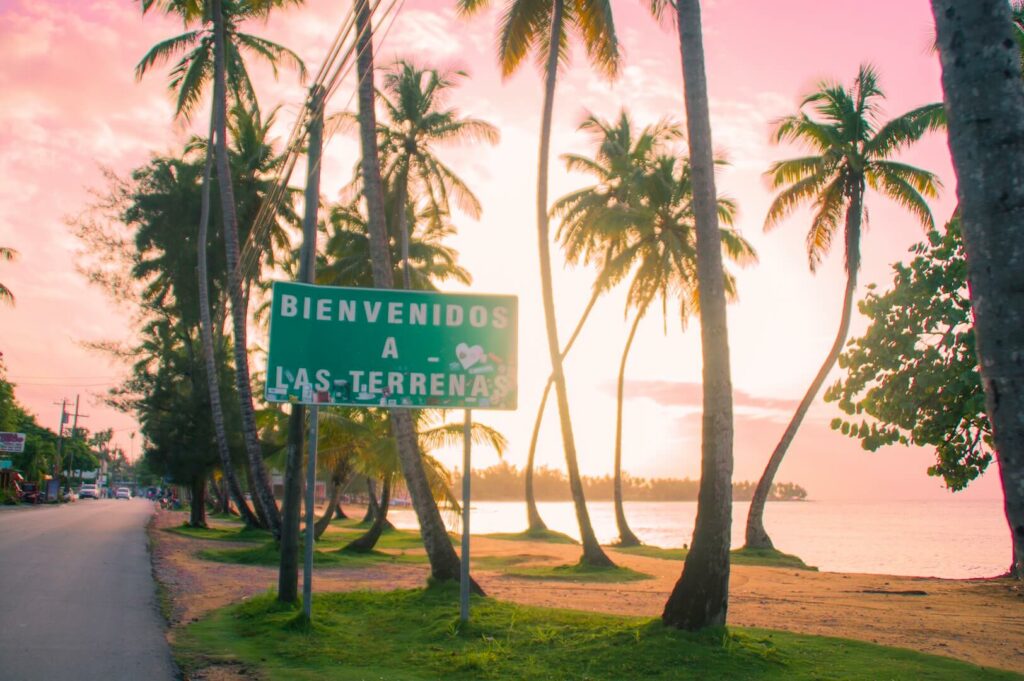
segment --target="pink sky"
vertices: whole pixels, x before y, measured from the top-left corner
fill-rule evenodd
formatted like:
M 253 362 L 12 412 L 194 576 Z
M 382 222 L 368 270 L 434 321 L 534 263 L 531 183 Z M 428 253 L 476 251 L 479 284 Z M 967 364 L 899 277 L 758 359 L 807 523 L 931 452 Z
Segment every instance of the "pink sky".
M 200 110 L 196 126 L 172 125 L 172 104 L 165 91 L 166 69 L 158 69 L 138 84 L 132 68 L 149 47 L 181 27 L 154 14 L 143 19 L 136 3 L 126 0 L 0 1 L 0 209 L 0 244 L 21 251 L 18 262 L 0 264 L 0 280 L 16 293 L 17 306 L 0 308 L 0 346 L 19 398 L 49 427 L 56 428 L 60 399 L 81 392 L 89 429 L 115 428 L 115 442 L 129 450 L 134 421 L 101 405 L 96 398 L 126 370 L 82 346 L 87 341 L 131 338 L 130 310 L 107 299 L 75 271 L 77 243 L 66 222 L 83 214 L 104 185 L 104 167 L 124 176 L 155 153 L 173 153 L 207 116 Z M 736 389 L 736 480 L 756 479 L 792 411 L 833 341 L 844 283 L 841 252 L 835 250 L 815 276 L 808 271 L 803 248 L 808 214 L 799 213 L 768 235 L 761 228 L 771 194 L 760 175 L 771 161 L 799 154 L 799 149 L 773 147 L 767 138 L 770 120 L 794 111 L 800 97 L 824 77 L 849 82 L 863 61 L 877 66 L 891 115 L 941 98 L 937 58 L 930 52 L 932 25 L 928 0 L 833 2 L 715 0 L 704 4 L 705 41 L 715 145 L 733 161 L 719 177 L 719 189 L 740 203 L 739 228 L 759 251 L 761 263 L 739 273 L 740 301 L 730 309 L 733 378 Z M 428 65 L 466 69 L 472 74 L 451 99 L 464 112 L 499 126 L 503 141 L 495 148 L 456 148 L 443 154 L 478 194 L 485 209 L 479 224 L 462 216 L 454 243 L 475 279 L 474 290 L 520 295 L 520 409 L 514 413 L 478 413 L 476 417 L 503 430 L 511 441 L 507 461 L 522 466 L 540 389 L 549 369 L 538 290 L 533 202 L 542 83 L 531 64 L 503 83 L 494 64 L 495 11 L 467 22 L 456 17 L 451 3 L 409 0 L 378 53 L 380 65 L 402 55 Z M 674 319 L 663 336 L 661 320 L 653 316 L 642 324 L 629 364 L 630 391 L 625 410 L 625 468 L 637 475 L 699 475 L 700 354 L 696 321 L 683 333 Z M 639 124 L 683 115 L 676 31 L 655 25 L 640 2 L 613 2 L 624 58 L 622 77 L 612 84 L 596 76 L 578 56 L 560 79 L 554 119 L 551 197 L 559 197 L 589 180 L 566 172 L 556 155 L 589 151 L 587 138 L 575 129 L 587 110 L 611 118 L 626 104 Z M 818 400 L 777 477 L 805 484 L 815 498 L 917 498 L 949 495 L 925 471 L 931 452 L 893 448 L 872 454 L 827 427 L 836 410 Z M 601 301 L 567 366 L 581 466 L 587 475 L 610 472 L 614 426 L 614 379 L 628 326 L 622 318 L 624 295 L 617 291 Z M 871 195 L 860 282 L 888 284 L 890 266 L 923 234 L 911 218 L 881 198 Z M 347 4 L 317 0 L 247 30 L 281 41 L 298 52 L 315 72 Z M 954 180 L 944 137 L 933 135 L 901 158 L 940 174 L 946 190 L 932 205 L 936 220 L 945 222 L 954 204 Z M 285 138 L 305 91 L 288 71 L 275 83 L 264 67 L 254 68 L 264 109 L 283 104 L 278 135 Z M 557 258 L 555 287 L 563 339 L 587 300 L 593 271 L 565 269 Z M 324 165 L 323 195 L 333 201 L 356 161 L 356 140 L 339 135 L 330 140 Z M 554 409 L 544 428 L 538 461 L 554 467 L 563 463 Z M 970 497 L 998 498 L 995 470 L 964 493 Z M 350 81 L 328 108 L 352 108 Z M 475 466 L 495 463 L 493 453 L 475 453 Z M 657 400 L 643 390 L 653 382 L 660 386 Z M 854 333 L 864 330 L 864 320 L 854 319 Z

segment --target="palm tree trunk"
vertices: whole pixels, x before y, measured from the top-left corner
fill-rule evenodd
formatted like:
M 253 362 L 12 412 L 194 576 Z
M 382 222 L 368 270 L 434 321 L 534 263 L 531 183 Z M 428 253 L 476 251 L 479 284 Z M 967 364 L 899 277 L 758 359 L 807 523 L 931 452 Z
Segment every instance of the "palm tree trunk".
M 677 0 L 676 4 L 693 187 L 703 367 L 703 404 L 701 476 L 694 533 L 682 572 L 664 608 L 662 621 L 669 626 L 691 630 L 725 625 L 728 602 L 730 532 L 732 511 L 733 423 L 731 376 L 726 306 L 712 146 L 699 0 Z
M 200 332 L 210 401 L 211 417 L 213 422 L 218 453 L 222 472 L 227 483 L 229 492 L 248 527 L 264 527 L 246 502 L 232 464 L 224 420 L 224 415 L 219 388 L 209 295 L 208 259 L 207 255 L 210 206 L 210 190 L 213 159 L 214 130 L 215 126 L 212 116 L 206 152 L 201 199 L 201 211 L 198 240 L 198 287 L 200 311 Z
M 624 388 L 624 378 L 627 359 L 640 322 L 646 310 L 646 304 L 637 311 L 634 322 L 631 327 L 622 355 L 618 377 L 617 390 L 617 411 L 613 482 L 614 507 L 617 527 L 619 534 L 618 546 L 639 546 L 641 542 L 629 527 L 625 515 L 623 505 L 621 465 L 623 410 Z
M 550 244 L 548 214 L 548 173 L 551 127 L 558 62 L 558 53 L 563 25 L 563 0 L 555 0 L 552 12 L 550 46 L 547 61 L 538 168 L 537 207 L 538 243 L 543 305 L 552 373 L 561 424 L 563 444 L 571 493 L 581 534 L 583 553 L 580 562 L 594 566 L 614 566 L 612 562 L 600 547 L 590 521 L 579 471 L 557 329 L 550 258 Z
M 205 475 L 200 474 L 193 477 L 191 482 L 190 489 L 191 493 L 189 523 L 190 527 L 203 528 L 207 527 L 206 514 L 206 479 Z
M 376 516 L 378 507 L 375 483 L 374 479 L 368 477 L 366 481 L 368 500 L 365 514 L 361 524 L 372 523 Z
M 374 285 L 380 288 L 394 288 L 385 218 L 385 207 L 376 136 L 376 120 L 374 106 L 372 27 L 368 0 L 356 0 L 357 58 L 359 117 L 364 193 L 367 203 L 371 261 Z M 431 566 L 431 575 L 437 581 L 460 580 L 460 561 L 452 546 L 425 473 L 414 426 L 410 413 L 406 410 L 396 409 L 389 412 L 392 427 L 396 440 L 401 467 L 420 526 L 425 549 Z M 474 582 L 473 588 L 482 595 L 482 591 Z
M 1024 93 L 1018 47 L 1010 21 L 1010 6 L 1003 0 L 932 0 L 942 67 L 942 78 L 949 131 L 949 143 L 957 176 L 978 358 L 1004 495 L 1004 509 L 1011 532 L 1013 552 L 1009 574 L 1024 580 L 1024 344 L 1024 212 L 1023 157 L 1019 150 L 1024 142 Z
M 545 384 L 531 436 L 525 475 L 525 492 L 528 520 L 528 532 L 540 532 L 548 529 L 541 517 L 537 508 L 533 484 L 535 459 L 540 429 L 547 402 L 553 382 L 553 374 L 548 377 Z M 600 294 L 599 290 L 595 289 L 573 332 L 561 353 L 561 357 L 563 361 L 573 346 L 581 331 Z
M 846 216 L 846 233 L 847 279 L 839 329 L 833 344 L 824 362 L 815 376 L 771 456 L 752 497 L 746 524 L 745 540 L 747 548 L 768 549 L 775 548 L 764 527 L 764 511 L 777 471 L 805 416 L 838 358 L 846 341 L 851 321 L 860 259 L 859 242 L 863 204 L 863 189 L 861 185 L 849 198 Z
M 224 47 L 225 40 L 221 0 L 213 0 L 213 13 L 215 40 L 215 68 L 213 105 L 215 118 L 215 147 L 217 174 L 219 182 L 223 220 L 229 296 L 231 300 L 236 384 L 241 408 L 243 434 L 248 463 L 254 485 L 252 495 L 257 507 L 275 538 L 280 538 L 281 520 L 264 464 L 255 422 L 247 349 L 247 315 L 238 268 L 239 250 L 238 225 L 226 141 L 226 81 Z
M 322 516 L 317 521 L 314 527 L 315 539 L 319 540 L 329 526 L 331 521 L 336 515 L 336 510 L 340 508 L 340 499 L 345 483 L 351 472 L 347 457 L 342 457 L 335 466 L 329 479 L 328 503 Z
M 214 499 L 214 503 L 218 513 L 227 514 L 229 506 L 227 497 L 222 495 L 221 487 L 211 474 L 207 480 L 206 484 L 212 492 Z
M 386 474 L 383 480 L 380 503 L 373 523 L 368 531 L 345 546 L 339 551 L 348 552 L 366 553 L 373 550 L 387 524 L 387 515 L 389 508 L 391 491 L 393 480 L 392 474 Z

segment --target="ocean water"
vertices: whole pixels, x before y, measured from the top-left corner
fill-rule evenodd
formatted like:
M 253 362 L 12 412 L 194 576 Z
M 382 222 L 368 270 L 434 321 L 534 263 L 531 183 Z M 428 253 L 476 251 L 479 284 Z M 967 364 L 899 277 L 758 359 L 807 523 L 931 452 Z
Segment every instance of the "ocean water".
M 1000 500 L 962 500 L 952 497 L 946 500 L 869 502 L 842 501 L 768 502 L 765 524 L 778 550 L 800 556 L 805 562 L 827 571 L 958 578 L 992 577 L 1003 573 L 1010 563 L 1010 537 Z M 665 547 L 678 547 L 691 542 L 697 502 L 627 502 L 625 509 L 631 528 L 644 543 Z M 523 531 L 526 527 L 525 503 L 480 501 L 471 505 L 471 535 Z M 572 502 L 539 502 L 538 508 L 549 528 L 579 538 Z M 598 540 L 605 544 L 617 538 L 612 502 L 590 502 L 588 508 Z M 732 537 L 733 547 L 741 546 L 749 502 L 735 502 Z M 397 527 L 416 528 L 415 512 L 408 508 L 393 508 L 389 517 Z M 444 517 L 451 530 L 459 531 L 460 519 L 449 512 Z

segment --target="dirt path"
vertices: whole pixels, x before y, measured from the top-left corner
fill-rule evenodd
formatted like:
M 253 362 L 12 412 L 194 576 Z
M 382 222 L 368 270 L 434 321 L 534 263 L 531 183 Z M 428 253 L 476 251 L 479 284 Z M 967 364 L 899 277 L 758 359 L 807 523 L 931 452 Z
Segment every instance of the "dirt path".
M 801 633 L 845 637 L 967 660 L 976 664 L 1024 672 L 1024 587 L 1010 580 L 959 580 L 801 571 L 780 568 L 732 566 L 729 624 L 780 629 Z M 658 616 L 683 564 L 679 562 L 624 554 L 611 549 L 615 562 L 651 575 L 654 579 L 620 584 L 591 584 L 518 578 L 475 566 L 473 574 L 490 596 L 519 603 L 630 615 Z M 176 629 L 211 610 L 276 587 L 277 568 L 218 564 L 200 560 L 194 555 L 202 548 L 226 546 L 224 542 L 196 540 L 153 530 L 155 573 L 170 593 L 172 608 L 171 640 Z M 357 568 L 318 568 L 314 575 L 314 592 L 415 587 L 426 583 L 427 566 L 397 564 Z M 473 537 L 473 557 L 529 557 L 528 564 L 562 564 L 577 561 L 580 549 L 572 545 L 510 541 Z M 158 512 L 152 529 L 180 525 L 182 513 Z M 195 678 L 218 679 L 236 677 L 210 675 Z

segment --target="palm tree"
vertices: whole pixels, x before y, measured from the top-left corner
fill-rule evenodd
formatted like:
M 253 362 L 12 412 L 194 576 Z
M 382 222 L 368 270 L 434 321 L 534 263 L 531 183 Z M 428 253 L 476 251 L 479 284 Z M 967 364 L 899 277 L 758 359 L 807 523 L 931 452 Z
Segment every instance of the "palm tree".
M 562 364 L 562 352 L 558 337 L 551 269 L 548 209 L 548 172 L 551 126 L 558 68 L 568 55 L 568 30 L 575 28 L 592 63 L 607 77 L 617 75 L 620 59 L 609 0 L 586 2 L 582 0 L 508 0 L 500 28 L 498 58 L 504 76 L 510 76 L 531 52 L 543 55 L 545 84 L 541 126 L 538 168 L 536 217 L 542 295 L 549 352 L 561 425 L 563 444 L 572 496 L 580 529 L 583 548 L 582 562 L 596 566 L 612 566 L 611 562 L 598 543 L 589 518 L 579 471 L 569 409 L 569 402 Z M 488 5 L 487 0 L 458 0 L 459 13 L 469 15 Z
M 208 0 L 140 0 L 144 14 L 154 7 L 181 18 L 186 28 L 198 22 L 202 26 L 157 44 L 145 55 L 136 68 L 136 77 L 140 79 L 149 68 L 188 49 L 172 70 L 169 88 L 177 93 L 176 116 L 189 117 L 212 77 L 214 89 L 209 138 L 217 153 L 225 231 L 225 250 L 228 263 L 228 286 L 235 326 L 235 352 L 237 368 L 236 372 L 250 475 L 254 482 L 253 497 L 262 525 L 279 535 L 280 521 L 256 442 L 245 343 L 244 309 L 240 310 L 242 297 L 235 273 L 238 257 L 237 226 L 226 147 L 226 90 L 230 89 L 236 102 L 254 110 L 258 104 L 241 55 L 242 48 L 266 58 L 275 69 L 279 60 L 291 61 L 304 76 L 304 65 L 294 53 L 277 44 L 237 30 L 238 23 L 251 18 L 265 18 L 272 7 L 285 5 L 288 0 Z M 207 230 L 209 215 L 209 191 L 212 162 L 208 149 L 203 185 L 203 197 L 198 237 L 201 329 L 213 419 L 222 465 L 228 462 L 227 440 L 216 373 L 207 276 Z M 225 475 L 229 476 L 229 487 L 239 508 L 247 507 L 230 467 L 225 467 Z
M 368 0 L 356 0 L 354 9 L 356 31 L 360 145 L 362 153 L 360 162 L 368 219 L 369 249 L 374 287 L 394 289 L 394 283 L 385 217 L 386 205 L 377 140 L 377 126 L 374 105 L 373 57 L 371 9 Z M 424 469 L 412 415 L 400 408 L 391 414 L 392 429 L 396 440 L 401 467 L 419 523 L 433 578 L 439 581 L 458 581 L 460 577 L 460 561 L 452 546 L 439 511 L 430 490 L 429 480 Z M 483 593 L 474 583 L 476 591 Z
M 774 548 L 763 522 L 765 504 L 776 473 L 804 417 L 842 349 L 849 329 L 860 261 L 860 238 L 866 188 L 872 188 L 907 209 L 925 228 L 933 228 L 933 218 L 924 197 L 936 197 L 940 182 L 933 173 L 892 160 L 894 155 L 943 123 L 941 103 L 922 106 L 882 124 L 879 119 L 881 101 L 884 97 L 874 68 L 862 65 L 850 89 L 825 81 L 802 100 L 800 113 L 777 120 L 773 135 L 776 142 L 800 142 L 814 150 L 812 155 L 774 163 L 766 174 L 774 189 L 782 189 L 772 202 L 765 221 L 765 230 L 773 228 L 803 203 L 811 203 L 816 210 L 806 239 L 808 259 L 812 273 L 830 249 L 835 233 L 843 226 L 847 278 L 839 330 L 832 346 L 771 456 L 752 498 L 746 526 L 746 546 L 753 548 Z M 810 106 L 816 118 L 802 110 Z
M 18 255 L 17 251 L 8 247 L 0 247 L 0 260 L 7 261 L 12 261 L 16 259 Z M 14 304 L 15 299 L 9 288 L 8 288 L 0 282 L 0 300 L 12 305 Z
M 393 188 L 397 229 L 402 245 L 401 259 L 404 289 L 412 288 L 407 266 L 409 255 L 409 210 L 415 211 L 416 202 L 409 202 L 411 196 L 417 195 L 426 199 L 430 208 L 438 214 L 450 214 L 449 199 L 454 199 L 457 206 L 473 218 L 478 219 L 481 213 L 479 201 L 465 183 L 435 155 L 433 146 L 442 143 L 477 142 L 498 143 L 499 131 L 486 121 L 461 117 L 456 109 L 442 109 L 449 90 L 466 74 L 462 72 L 442 72 L 432 69 L 421 69 L 406 61 L 399 61 L 385 74 L 383 91 L 380 95 L 390 122 L 380 126 L 380 152 L 385 166 L 382 171 L 384 181 Z
M 1024 354 L 1021 329 L 1024 324 L 1024 303 L 1020 281 L 1021 264 L 1024 260 L 1024 223 L 1017 211 L 1007 209 L 1024 201 L 1019 183 L 1021 156 L 1015 145 L 1024 137 L 1024 89 L 1021 84 L 1021 64 L 1017 55 L 994 46 L 1011 46 L 1014 34 L 1020 39 L 1023 19 L 1020 3 L 1014 2 L 1012 16 L 1005 0 L 932 0 L 942 66 L 942 81 L 949 122 L 949 143 L 957 176 L 980 371 L 1004 490 L 1004 511 L 1014 534 L 1011 575 L 1024 580 L 1024 432 L 1020 359 Z
M 680 44 L 690 161 L 692 176 L 697 254 L 697 275 L 700 309 L 703 381 L 702 466 L 697 517 L 690 551 L 687 555 L 682 574 L 665 605 L 662 618 L 667 625 L 689 629 L 724 625 L 728 602 L 729 558 L 732 501 L 731 495 L 733 428 L 731 374 L 729 357 L 725 283 L 714 176 L 714 165 L 699 0 L 677 0 L 673 3 Z M 657 19 L 669 3 L 664 0 L 651 0 L 650 7 Z
M 680 298 L 680 319 L 685 328 L 689 316 L 700 308 L 696 285 L 696 254 L 691 173 L 688 161 L 662 153 L 669 141 L 680 137 L 679 129 L 666 122 L 644 128 L 634 140 L 632 122 L 624 110 L 615 125 L 591 116 L 583 123 L 594 135 L 599 150 L 594 159 L 575 155 L 566 157 L 568 166 L 595 175 L 599 183 L 574 192 L 556 203 L 552 212 L 563 217 L 559 234 L 570 261 L 607 249 L 594 289 L 607 290 L 632 275 L 628 290 L 626 312 L 635 307 L 636 311 L 620 361 L 617 390 L 617 417 L 613 479 L 615 514 L 621 545 L 629 546 L 641 543 L 629 527 L 623 510 L 621 464 L 622 418 L 625 366 L 639 323 L 659 297 L 665 320 L 670 299 Z M 757 261 L 752 247 L 732 229 L 721 229 L 724 255 L 742 264 Z M 719 222 L 732 226 L 736 210 L 733 200 L 721 198 L 718 202 Z M 725 288 L 730 298 L 735 298 L 735 278 L 725 272 Z

